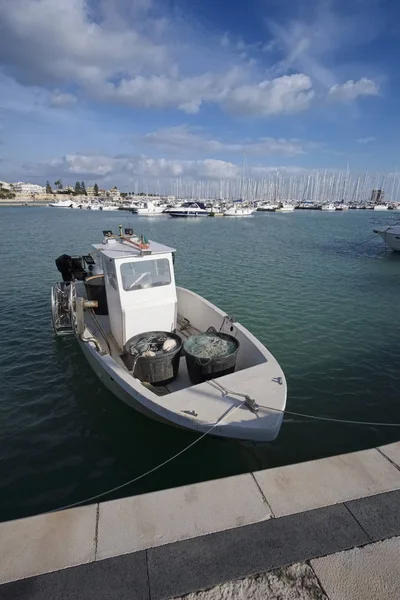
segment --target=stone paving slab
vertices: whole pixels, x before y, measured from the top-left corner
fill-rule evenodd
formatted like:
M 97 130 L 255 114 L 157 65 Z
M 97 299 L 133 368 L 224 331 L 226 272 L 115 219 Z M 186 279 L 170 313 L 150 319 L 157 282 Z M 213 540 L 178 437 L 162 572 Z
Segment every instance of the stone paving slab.
M 98 532 L 98 547 L 97 558 L 101 559 L 194 537 L 268 519 L 271 513 L 251 474 L 238 476 L 186 486 L 100 504 Z
M 380 493 L 400 488 L 400 471 L 375 449 L 363 451 L 257 472 L 254 475 L 262 490 L 273 512 L 276 517 L 313 509 Z
M 372 541 L 376 541 L 395 536 L 400 536 L 400 490 L 363 498 L 346 503 L 347 507 L 370 537 Z M 399 578 L 400 576 L 400 558 L 399 560 Z
M 17 520 L 0 523 L 0 583 L 3 583 L 84 563 L 95 560 L 95 544 L 97 504 L 64 511 Z
M 204 591 L 195 592 L 175 600 L 329 600 L 321 588 L 311 566 L 301 563 L 265 573 L 226 583 Z
M 394 463 L 400 468 L 400 442 L 396 442 L 394 443 L 379 447 L 380 452 L 384 454 L 386 456 Z
M 63 570 L 58 572 L 16 581 L 0 587 L 0 600 L 149 600 L 149 593 L 146 560 L 146 552 L 140 552 L 130 555 L 101 561 Z
M 312 566 L 330 600 L 398 600 L 400 596 L 400 538 L 397 537 L 360 548 L 355 548 L 346 552 L 342 552 L 311 561 Z
M 231 580 L 327 554 L 369 542 L 368 537 L 349 512 L 343 505 L 339 505 L 263 522 L 150 549 L 147 553 L 151 595 L 152 600 L 161 600 L 211 587 Z

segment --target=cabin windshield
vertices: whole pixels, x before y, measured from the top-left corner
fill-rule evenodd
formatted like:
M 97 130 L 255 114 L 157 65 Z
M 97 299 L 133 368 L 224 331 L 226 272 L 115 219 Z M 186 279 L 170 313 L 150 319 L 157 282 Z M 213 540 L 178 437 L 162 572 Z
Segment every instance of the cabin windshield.
M 136 290 L 168 285 L 171 283 L 171 275 L 169 261 L 165 257 L 153 260 L 138 261 L 121 264 L 121 273 L 123 289 L 126 291 Z

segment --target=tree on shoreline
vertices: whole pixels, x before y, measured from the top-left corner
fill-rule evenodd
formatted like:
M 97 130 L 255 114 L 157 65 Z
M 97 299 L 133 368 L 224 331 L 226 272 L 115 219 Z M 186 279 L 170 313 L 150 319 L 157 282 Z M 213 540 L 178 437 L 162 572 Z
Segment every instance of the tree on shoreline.
M 77 181 L 75 185 L 74 192 L 75 195 L 80 195 L 81 193 L 81 186 L 79 182 Z
M 49 182 L 48 180 L 46 183 L 46 194 L 52 194 L 53 192 L 53 191 Z
M 94 195 L 97 196 L 99 195 L 99 190 L 98 185 L 96 182 L 94 185 Z

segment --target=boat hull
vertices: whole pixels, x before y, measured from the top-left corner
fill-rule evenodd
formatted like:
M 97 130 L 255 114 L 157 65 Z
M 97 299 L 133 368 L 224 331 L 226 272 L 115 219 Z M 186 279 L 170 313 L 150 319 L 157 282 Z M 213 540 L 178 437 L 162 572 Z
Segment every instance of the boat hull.
M 225 313 L 197 294 L 183 288 L 177 288 L 178 302 L 184 315 L 200 319 L 196 326 L 206 330 L 205 324 L 230 333 L 236 337 L 240 343 L 242 355 L 242 363 L 235 373 L 221 377 L 215 380 L 227 388 L 250 396 L 260 403 L 260 411 L 255 415 L 241 406 L 241 398 L 221 395 L 221 391 L 206 383 L 183 389 L 181 393 L 186 395 L 180 410 L 173 406 L 173 397 L 181 392 L 175 392 L 161 398 L 145 387 L 108 353 L 97 349 L 95 344 L 89 340 L 85 342 L 76 335 L 79 344 L 92 369 L 100 380 L 113 394 L 127 405 L 148 417 L 167 424 L 191 430 L 200 434 L 208 432 L 217 437 L 256 442 L 271 442 L 278 436 L 282 422 L 286 401 L 287 388 L 284 374 L 276 360 L 264 346 L 248 331 L 238 323 L 232 323 Z M 211 417 L 201 416 L 205 401 L 216 407 Z M 190 414 L 191 411 L 184 410 L 193 400 L 198 403 L 199 418 Z M 229 405 L 231 411 L 236 408 L 239 412 L 233 411 L 229 418 Z
M 380 236 L 384 241 L 386 246 L 387 246 L 396 252 L 400 252 L 400 233 L 398 234 L 382 231 L 383 232 L 378 232 Z
M 193 218 L 202 217 L 206 217 L 210 214 L 207 212 L 185 212 L 181 211 L 183 212 L 172 212 L 166 213 L 170 216 L 176 218 Z

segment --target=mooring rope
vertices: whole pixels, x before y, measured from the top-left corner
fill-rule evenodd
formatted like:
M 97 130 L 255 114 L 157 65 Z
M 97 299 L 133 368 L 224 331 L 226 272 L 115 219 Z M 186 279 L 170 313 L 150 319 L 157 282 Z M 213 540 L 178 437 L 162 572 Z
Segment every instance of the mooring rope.
M 228 416 L 234 414 L 239 409 L 240 409 L 245 402 L 245 400 L 233 408 L 233 406 L 221 417 L 205 432 L 198 438 L 190 444 L 166 460 L 151 469 L 128 481 L 106 491 L 83 500 L 60 507 L 47 512 L 46 514 L 68 509 L 90 502 L 121 489 L 140 480 L 156 471 L 180 456 L 201 441 L 205 437 L 212 432 L 212 430 L 219 426 Z
M 305 418 L 320 421 L 352 425 L 384 427 L 400 427 L 400 423 L 374 422 L 366 421 L 350 420 L 319 416 L 276 408 L 256 403 L 254 399 L 247 395 L 227 389 L 218 382 L 211 380 L 209 384 L 216 384 L 216 388 L 224 395 L 233 395 L 246 398 L 236 406 L 231 408 L 222 416 L 205 432 L 190 444 L 161 463 L 138 476 L 124 483 L 92 496 L 76 502 L 68 504 L 46 512 L 45 514 L 49 514 L 73 508 L 96 500 L 117 491 L 142 479 L 158 470 L 174 460 L 183 454 L 198 443 L 209 434 L 227 418 L 245 405 L 249 405 L 249 401 L 256 407 L 297 417 Z

